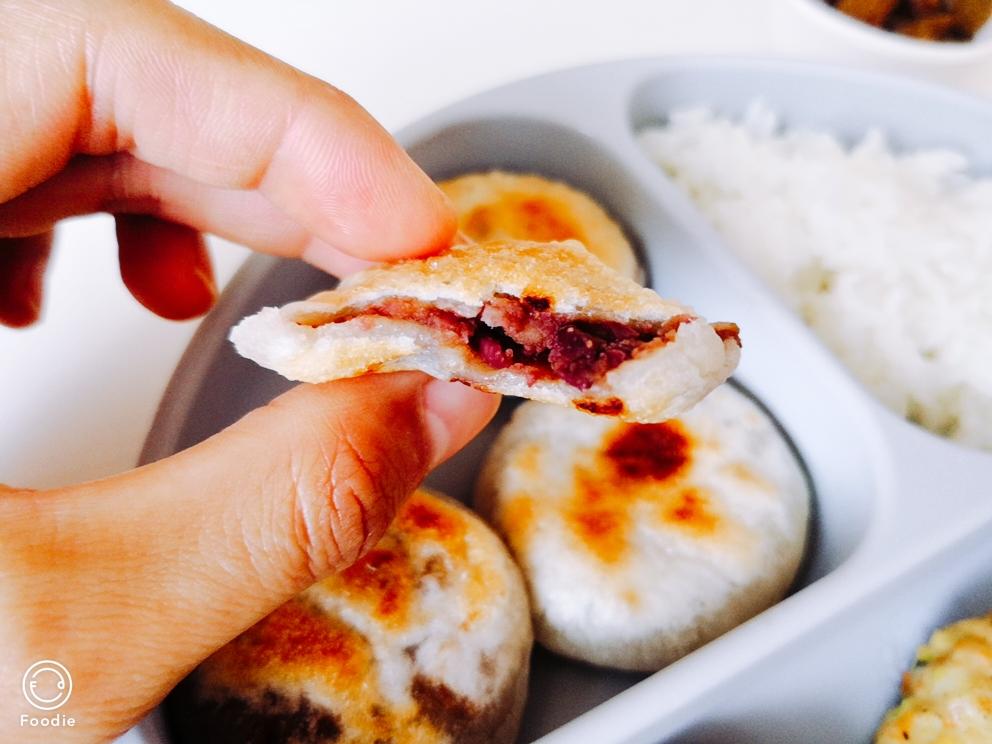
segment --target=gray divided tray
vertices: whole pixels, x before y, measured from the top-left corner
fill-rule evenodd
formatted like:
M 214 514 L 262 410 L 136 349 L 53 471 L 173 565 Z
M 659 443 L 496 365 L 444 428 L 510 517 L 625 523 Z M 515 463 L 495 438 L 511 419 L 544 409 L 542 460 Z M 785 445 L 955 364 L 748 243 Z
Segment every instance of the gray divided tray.
M 559 178 L 591 193 L 619 219 L 640 250 L 652 283 L 661 294 L 684 300 L 712 320 L 734 320 L 742 327 L 745 354 L 736 378 L 766 405 L 790 435 L 810 471 L 817 497 L 811 553 L 795 591 L 779 604 L 651 677 L 589 668 L 537 649 L 533 658 L 531 692 L 520 738 L 559 742 L 782 742 L 811 744 L 868 741 L 882 714 L 896 699 L 900 677 L 933 627 L 992 607 L 992 455 L 955 446 L 901 420 L 874 401 L 805 327 L 741 265 L 685 197 L 639 149 L 634 132 L 645 124 L 662 121 L 671 109 L 702 104 L 734 116 L 757 97 L 782 114 L 786 125 L 815 126 L 852 141 L 874 125 L 887 131 L 895 148 L 947 146 L 967 154 L 979 173 L 992 173 L 992 106 L 956 94 L 894 78 L 785 62 L 674 59 L 622 62 L 560 72 L 499 88 L 450 107 L 405 130 L 399 138 L 435 180 L 496 167 Z M 300 263 L 255 256 L 246 263 L 190 345 L 166 393 L 142 457 L 153 461 L 202 440 L 290 386 L 283 379 L 237 356 L 225 339 L 228 327 L 261 307 L 297 299 L 329 286 L 328 277 Z M 505 417 L 504 413 L 464 452 L 430 477 L 429 484 L 467 499 L 482 456 Z M 152 715 L 127 741 L 165 742 L 160 722 Z

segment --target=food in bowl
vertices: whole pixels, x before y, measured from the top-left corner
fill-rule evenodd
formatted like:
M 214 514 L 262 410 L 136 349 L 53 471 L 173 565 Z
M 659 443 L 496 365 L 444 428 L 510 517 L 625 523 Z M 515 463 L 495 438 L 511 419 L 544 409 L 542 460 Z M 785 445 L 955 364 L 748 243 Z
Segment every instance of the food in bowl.
M 537 175 L 492 171 L 467 174 L 438 184 L 451 201 L 457 213 L 461 232 L 474 241 L 485 242 L 496 240 L 525 240 L 539 242 L 577 240 L 602 261 L 623 276 L 637 280 L 641 278 L 642 273 L 632 246 L 615 220 L 587 194 L 567 184 Z
M 499 241 L 453 247 L 437 255 L 371 268 L 342 281 L 338 288 L 280 308 L 267 308 L 234 327 L 230 337 L 241 354 L 296 381 L 319 382 L 380 371 L 420 370 L 441 379 L 455 379 L 489 391 L 535 399 L 628 420 L 660 421 L 686 410 L 727 378 L 739 360 L 740 344 L 737 326 L 727 323 L 709 324 L 685 306 L 668 301 L 609 268 L 575 241 L 548 243 Z
M 525 576 L 534 615 L 536 637 L 547 649 L 597 665 L 648 672 L 655 671 L 776 603 L 793 583 L 804 552 L 811 494 L 799 461 L 770 417 L 748 397 L 730 385 L 723 385 L 678 419 L 659 424 L 621 423 L 531 401 L 520 406 L 498 437 L 482 468 L 474 506 L 506 541 Z
M 174 691 L 167 703 L 168 720 L 179 744 L 266 744 L 270 742 L 344 743 L 349 742 L 514 742 L 526 694 L 532 635 L 526 593 L 518 570 L 497 536 L 477 517 L 454 501 L 420 490 L 407 501 L 381 541 L 353 566 L 316 584 L 213 654 Z
M 970 41 L 988 20 L 992 11 L 992 0 L 823 0 L 839 11 L 865 23 L 910 37 L 933 41 Z
M 906 418 L 965 445 L 992 449 L 992 295 L 992 179 L 973 176 L 963 155 L 944 149 L 895 152 L 880 131 L 871 131 L 851 147 L 826 132 L 783 128 L 777 115 L 757 103 L 738 121 L 702 107 L 674 112 L 665 124 L 646 128 L 639 136 L 644 149 L 689 196 L 720 233 L 726 245 L 787 302 L 881 401 Z
M 935 631 L 927 643 L 918 650 L 916 666 L 904 675 L 902 686 L 902 700 L 898 706 L 888 712 L 876 735 L 875 744 L 972 744 L 992 741 L 992 615 L 959 621 Z

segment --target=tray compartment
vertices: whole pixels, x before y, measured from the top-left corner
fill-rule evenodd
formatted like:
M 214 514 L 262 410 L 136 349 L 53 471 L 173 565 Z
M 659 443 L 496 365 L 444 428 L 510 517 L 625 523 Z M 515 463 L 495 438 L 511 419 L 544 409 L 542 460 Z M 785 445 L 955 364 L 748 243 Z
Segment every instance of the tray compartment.
M 696 706 L 657 730 L 654 742 L 663 738 L 665 732 L 682 731 L 667 741 L 677 744 L 714 744 L 731 741 L 746 744 L 869 742 L 886 710 L 897 703 L 901 674 L 913 665 L 916 648 L 925 642 L 933 630 L 954 621 L 992 611 L 992 524 L 986 524 L 933 558 L 918 563 L 881 592 L 847 609 L 828 625 L 785 646 L 767 659 L 707 694 Z
M 733 114 L 759 94 L 789 122 L 807 111 L 807 121 L 851 136 L 861 131 L 858 116 L 881 112 L 874 120 L 886 127 L 885 109 L 895 104 L 906 118 L 898 145 L 955 144 L 948 131 L 974 147 L 960 146 L 983 169 L 992 169 L 992 152 L 983 155 L 981 133 L 992 131 L 992 108 L 907 82 L 812 66 L 736 60 L 643 60 L 572 70 L 514 84 L 453 106 L 409 128 L 401 140 L 435 179 L 493 167 L 532 172 L 564 180 L 589 192 L 618 218 L 640 251 L 654 286 L 663 293 L 689 300 L 710 319 L 738 321 L 744 330 L 745 355 L 737 379 L 765 404 L 789 434 L 808 467 L 819 497 L 811 560 L 794 594 L 759 616 L 649 678 L 601 671 L 536 651 L 531 699 L 522 736 L 524 740 L 552 731 L 546 741 L 750 741 L 839 741 L 866 736 L 895 694 L 897 676 L 908 665 L 915 647 L 976 585 L 992 587 L 978 568 L 992 560 L 988 550 L 977 558 L 971 581 L 961 580 L 954 595 L 926 605 L 932 614 L 915 615 L 910 601 L 877 607 L 877 598 L 925 591 L 945 580 L 893 583 L 913 562 L 925 577 L 924 560 L 954 544 L 966 526 L 992 521 L 992 505 L 982 508 L 974 493 L 959 496 L 971 473 L 989 475 L 988 462 L 899 421 L 872 401 L 809 332 L 734 259 L 680 191 L 637 148 L 632 129 L 676 106 L 702 103 Z M 250 260 L 196 336 L 168 388 L 142 460 L 156 459 L 203 439 L 291 385 L 237 356 L 224 339 L 229 326 L 243 315 L 329 287 L 331 278 L 300 263 L 257 257 Z M 850 675 L 823 676 L 823 668 L 843 657 L 851 630 L 864 630 L 866 641 L 888 638 L 890 665 L 873 684 L 856 659 Z M 463 498 L 468 495 L 476 465 L 497 430 L 492 426 L 460 458 L 431 476 L 430 483 Z M 811 739 L 804 732 L 844 720 L 853 695 L 838 688 L 853 681 L 876 692 L 850 727 L 833 726 L 829 738 Z M 938 481 L 932 466 L 942 464 L 959 475 L 938 496 L 954 520 L 938 522 L 924 492 Z M 911 118 L 914 113 L 945 103 L 954 116 Z M 905 633 L 893 632 L 892 608 L 906 612 Z M 808 717 L 800 707 L 797 728 L 782 700 L 799 705 L 808 701 Z M 140 741 L 157 741 L 153 717 Z M 896 460 L 906 476 L 894 477 Z M 505 420 L 511 400 L 499 414 Z
M 490 117 L 442 124 L 409 145 L 413 157 L 436 179 L 492 168 L 531 172 L 566 181 L 592 194 L 619 220 L 640 252 L 648 274 L 659 277 L 659 285 L 699 300 L 696 305 L 716 318 L 706 307 L 743 323 L 750 354 L 770 357 L 765 364 L 750 364 L 740 377 L 790 432 L 822 498 L 815 506 L 807 564 L 795 586 L 798 591 L 833 571 L 855 551 L 869 528 L 873 505 L 873 476 L 864 452 L 872 449 L 855 436 L 845 436 L 843 446 L 834 446 L 834 433 L 846 427 L 848 416 L 862 415 L 857 397 L 842 376 L 816 373 L 817 357 L 775 354 L 773 346 L 791 334 L 791 343 L 809 343 L 803 328 L 793 325 L 766 299 L 757 302 L 741 293 L 733 278 L 700 250 L 682 215 L 668 212 L 607 143 L 601 143 L 577 130 L 534 118 Z M 170 429 L 163 425 L 144 453 L 146 461 L 195 444 L 291 386 L 286 380 L 239 357 L 224 339 L 227 328 L 237 319 L 266 305 L 280 304 L 326 288 L 334 282 L 329 276 L 298 262 L 256 257 L 250 260 L 192 344 L 163 403 L 163 411 L 178 407 L 195 412 Z M 526 741 L 544 734 L 639 682 L 645 676 L 595 669 L 537 649 L 533 665 L 534 691 L 555 690 L 553 698 L 532 693 L 521 738 Z M 479 462 L 516 402 L 507 400 L 496 422 L 462 453 L 430 476 L 427 483 L 467 502 L 470 498 Z M 811 377 L 830 394 L 807 401 L 804 381 Z M 777 370 L 777 384 L 771 387 L 762 383 L 768 363 Z
M 673 109 L 703 106 L 731 116 L 741 116 L 750 104 L 759 99 L 782 117 L 783 126 L 818 129 L 830 132 L 851 145 L 873 127 L 883 129 L 895 150 L 951 147 L 966 156 L 978 173 L 992 173 L 992 150 L 988 146 L 992 112 L 986 102 L 941 88 L 925 86 L 908 79 L 867 73 L 847 74 L 842 70 L 816 65 L 797 64 L 786 66 L 772 62 L 750 61 L 734 64 L 712 59 L 689 65 L 680 65 L 646 76 L 631 95 L 628 113 L 630 127 L 634 132 L 650 124 L 663 123 Z M 921 94 L 926 94 L 925 108 L 921 108 Z
M 628 106 L 628 130 L 634 146 L 636 134 L 647 125 L 663 125 L 675 110 L 703 107 L 734 120 L 740 120 L 752 104 L 760 102 L 777 115 L 782 129 L 827 132 L 850 146 L 859 142 L 874 129 L 882 132 L 895 152 L 940 149 L 962 154 L 967 160 L 970 174 L 981 176 L 992 174 L 992 153 L 987 132 L 992 131 L 992 109 L 987 103 L 950 91 L 926 87 L 912 81 L 865 74 L 845 75 L 841 71 L 799 64 L 789 68 L 760 62 L 747 62 L 730 69 L 712 60 L 688 68 L 662 69 L 646 75 L 633 87 Z M 691 198 L 642 150 L 638 153 L 656 173 L 655 186 L 658 199 L 698 229 L 698 241 L 702 251 L 721 256 L 721 263 L 743 276 L 751 273 L 697 209 Z

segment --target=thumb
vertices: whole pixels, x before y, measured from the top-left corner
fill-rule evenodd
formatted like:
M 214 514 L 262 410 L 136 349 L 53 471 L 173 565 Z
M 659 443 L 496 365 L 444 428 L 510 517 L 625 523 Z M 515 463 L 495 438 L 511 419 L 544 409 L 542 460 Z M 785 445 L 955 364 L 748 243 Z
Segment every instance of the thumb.
M 75 689 L 63 712 L 77 715 L 76 735 L 86 740 L 120 731 L 155 704 L 201 659 L 316 580 L 353 562 L 382 535 L 400 504 L 433 466 L 464 445 L 493 414 L 497 398 L 454 383 L 434 381 L 419 373 L 399 373 L 296 388 L 203 443 L 174 456 L 117 477 L 47 493 L 25 493 L 0 500 L 1 521 L 0 567 L 15 583 L 6 587 L 4 615 L 20 624 L 7 648 L 24 649 L 25 659 L 0 661 L 27 666 L 35 658 L 57 659 L 71 671 Z

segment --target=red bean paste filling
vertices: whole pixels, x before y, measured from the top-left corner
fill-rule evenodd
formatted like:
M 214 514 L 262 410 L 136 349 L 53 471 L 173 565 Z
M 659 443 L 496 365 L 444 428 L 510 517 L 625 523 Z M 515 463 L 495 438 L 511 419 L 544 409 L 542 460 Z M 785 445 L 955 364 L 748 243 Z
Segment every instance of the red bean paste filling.
M 689 315 L 677 315 L 661 323 L 636 322 L 632 323 L 582 319 L 550 311 L 550 300 L 540 297 L 517 297 L 497 295 L 484 305 L 477 317 L 470 318 L 411 299 L 401 298 L 388 299 L 363 309 L 358 313 L 336 318 L 332 322 L 344 322 L 360 315 L 373 315 L 412 321 L 455 336 L 472 349 L 483 363 L 494 369 L 504 369 L 516 365 L 522 367 L 531 383 L 542 378 L 560 379 L 579 390 L 588 389 L 647 344 L 664 344 L 673 341 L 680 325 L 695 319 Z M 736 326 L 722 323 L 728 328 L 716 329 L 722 337 L 736 337 Z

